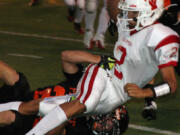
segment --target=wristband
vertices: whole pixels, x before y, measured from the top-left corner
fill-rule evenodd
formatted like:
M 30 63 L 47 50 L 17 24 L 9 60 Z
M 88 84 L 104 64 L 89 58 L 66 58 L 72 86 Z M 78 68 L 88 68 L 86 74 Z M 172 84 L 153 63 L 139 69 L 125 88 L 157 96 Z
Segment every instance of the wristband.
M 154 86 L 151 88 L 153 92 L 155 98 L 169 94 L 171 91 L 171 89 L 168 83 L 162 83 L 164 84 L 159 84 L 161 85 Z

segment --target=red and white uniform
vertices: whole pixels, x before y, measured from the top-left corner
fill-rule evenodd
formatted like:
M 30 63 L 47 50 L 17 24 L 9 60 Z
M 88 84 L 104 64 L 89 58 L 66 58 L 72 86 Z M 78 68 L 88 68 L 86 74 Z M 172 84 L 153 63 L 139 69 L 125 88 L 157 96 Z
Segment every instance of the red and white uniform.
M 86 113 L 89 114 L 106 113 L 129 100 L 131 98 L 124 91 L 124 85 L 128 83 L 132 83 L 136 84 L 141 88 L 147 84 L 154 77 L 158 71 L 160 69 L 167 66 L 176 66 L 178 59 L 178 49 L 180 41 L 178 34 L 169 28 L 159 23 L 157 23 L 143 29 L 135 33 L 129 32 L 121 32 L 120 27 L 118 32 L 119 36 L 114 49 L 114 56 L 116 59 L 116 66 L 112 70 L 108 72 L 101 68 L 96 65 L 90 65 L 86 70 L 84 74 L 79 83 L 77 88 L 79 92 L 77 97 L 82 103 L 86 105 Z

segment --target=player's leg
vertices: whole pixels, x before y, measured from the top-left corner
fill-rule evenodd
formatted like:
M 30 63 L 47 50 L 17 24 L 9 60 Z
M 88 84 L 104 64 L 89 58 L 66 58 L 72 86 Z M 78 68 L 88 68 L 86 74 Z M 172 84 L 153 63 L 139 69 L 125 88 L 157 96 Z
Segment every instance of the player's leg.
M 93 39 L 93 40 L 98 48 L 103 49 L 105 48 L 104 40 L 105 36 L 105 33 L 108 27 L 109 17 L 108 13 L 106 7 L 107 9 L 106 4 L 106 0 L 104 0 L 104 6 L 101 11 L 99 18 L 99 21 L 96 33 Z
M 27 131 L 31 129 L 33 125 L 33 123 L 35 116 L 31 115 L 32 116 L 27 115 L 23 115 L 19 113 L 16 111 L 4 111 L 6 112 L 1 112 L 0 115 L 1 119 L 0 120 L 1 128 L 0 126 L 0 131 L 1 135 L 11 135 L 15 133 L 19 135 L 24 135 Z
M 81 25 L 82 19 L 83 21 L 84 13 L 84 9 L 79 8 L 78 6 L 76 9 L 76 10 L 74 22 L 74 29 L 80 34 L 84 34 L 84 30 Z
M 81 25 L 82 19 L 83 21 L 85 6 L 85 0 L 77 0 L 76 3 L 75 20 L 74 18 L 74 29 L 80 34 L 84 34 L 84 30 Z
M 85 21 L 85 31 L 84 40 L 84 44 L 87 49 L 92 49 L 93 47 L 92 38 L 93 40 L 94 25 L 95 20 L 96 16 L 98 1 L 96 0 L 87 0 L 86 2 L 86 6 Z
M 74 21 L 75 9 L 76 11 L 75 6 L 75 0 L 64 0 L 65 4 L 67 5 L 68 11 L 68 18 L 67 16 L 68 21 L 73 22 Z
M 4 112 L 0 112 L 0 127 L 6 126 L 12 124 L 15 120 L 15 114 L 11 111 L 2 111 Z
M 31 131 L 27 133 L 27 135 L 38 134 L 44 134 L 67 121 L 68 119 L 78 115 L 86 111 L 86 113 L 93 111 L 93 110 L 97 105 L 102 94 L 106 80 L 102 74 L 102 72 L 100 71 L 106 72 L 102 69 L 100 70 L 98 69 L 101 69 L 97 66 L 90 65 L 87 69 L 84 76 L 81 79 L 80 83 L 78 84 L 78 88 L 82 90 L 80 91 L 82 92 L 78 93 L 77 99 L 74 100 L 70 102 L 67 102 L 56 107 L 51 111 L 38 123 L 36 127 L 34 127 Z M 98 85 L 101 84 L 103 85 Z
M 12 86 L 19 80 L 19 76 L 17 72 L 12 68 L 5 63 L 1 61 L 0 62 L 0 79 L 4 81 L 5 84 Z
M 52 130 L 47 133 L 46 135 L 67 135 L 67 130 L 66 132 L 65 126 L 68 124 L 64 123 L 66 124 L 61 124 L 63 125 L 59 126 Z
M 99 55 L 95 55 L 84 51 L 75 51 L 70 50 L 66 51 L 63 51 L 61 54 L 61 59 L 64 72 L 71 74 L 76 73 L 78 70 L 77 64 L 75 63 L 96 63 L 96 64 L 100 62 L 101 58 Z
M 4 83 L 4 84 L 0 89 L 0 103 L 7 102 L 14 100 L 22 100 L 30 91 L 30 87 L 28 82 L 24 74 L 19 72 L 18 74 L 13 68 L 12 68 L 3 62 L 1 60 L 0 65 L 0 78 Z
M 72 86 L 76 87 L 78 82 L 81 77 L 83 73 L 84 67 L 82 65 L 78 64 L 75 63 L 94 63 L 96 64 L 100 62 L 101 58 L 99 55 L 95 55 L 84 51 L 74 51 L 70 50 L 68 51 L 63 51 L 61 54 L 61 59 L 62 65 L 64 72 L 64 74 L 66 77 L 70 82 Z
M 27 133 L 27 135 L 45 134 L 52 130 L 58 126 L 68 121 L 68 119 L 76 114 L 82 113 L 85 109 L 85 106 L 78 101 L 79 100 L 74 100 L 74 101 L 62 104 L 63 105 L 57 106 L 52 110 L 44 117 L 43 118 L 34 128 Z

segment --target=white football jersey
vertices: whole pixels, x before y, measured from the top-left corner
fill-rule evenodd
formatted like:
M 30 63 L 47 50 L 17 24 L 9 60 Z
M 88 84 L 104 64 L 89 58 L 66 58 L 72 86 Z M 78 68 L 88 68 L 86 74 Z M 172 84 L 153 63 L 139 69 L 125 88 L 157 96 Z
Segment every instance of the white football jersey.
M 142 88 L 144 86 L 155 76 L 159 69 L 167 66 L 176 66 L 178 59 L 178 53 L 179 37 L 176 32 L 165 26 L 161 24 L 154 24 L 139 31 L 133 34 L 129 32 L 119 32 L 119 37 L 114 49 L 114 56 L 116 60 L 115 66 L 111 71 L 106 71 L 96 65 L 90 65 L 85 72 L 79 83 L 77 88 L 80 92 L 77 97 L 82 103 L 86 105 L 86 114 L 100 114 L 107 113 L 111 111 L 131 98 L 128 95 L 124 90 L 124 86 L 128 83 L 133 83 L 137 85 Z
M 113 85 L 118 92 L 119 90 L 119 94 L 124 101 L 125 102 L 129 99 L 128 95 L 124 91 L 124 85 L 128 83 L 133 83 L 137 85 L 142 88 L 144 86 L 155 76 L 159 69 L 168 66 L 172 65 L 173 66 L 177 65 L 178 57 L 179 38 L 178 34 L 169 28 L 159 23 L 156 24 L 152 25 L 143 29 L 142 30 L 135 33 L 129 32 L 121 32 L 120 28 L 118 31 L 119 35 L 118 40 L 115 45 L 114 52 L 114 56 L 116 60 L 116 64 L 115 68 L 111 71 L 112 76 L 113 74 L 112 81 Z

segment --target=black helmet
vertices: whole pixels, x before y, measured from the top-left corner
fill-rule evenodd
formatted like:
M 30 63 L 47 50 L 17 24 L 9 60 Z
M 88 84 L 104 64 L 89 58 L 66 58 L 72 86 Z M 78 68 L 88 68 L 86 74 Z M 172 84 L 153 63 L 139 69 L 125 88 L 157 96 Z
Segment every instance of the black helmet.
M 89 124 L 90 124 L 90 127 L 93 133 L 93 134 L 98 135 L 121 135 L 127 130 L 129 122 L 129 117 L 127 109 L 124 105 L 119 107 L 116 110 L 111 113 L 105 115 L 91 116 Z

